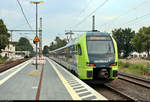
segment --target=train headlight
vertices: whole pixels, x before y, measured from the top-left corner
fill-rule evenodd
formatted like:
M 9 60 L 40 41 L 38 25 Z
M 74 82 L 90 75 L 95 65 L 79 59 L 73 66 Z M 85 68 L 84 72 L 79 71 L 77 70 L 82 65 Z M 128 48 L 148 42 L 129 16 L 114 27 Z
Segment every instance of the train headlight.
M 108 66 L 117 66 L 117 62 L 113 63 Z
M 95 64 L 89 63 L 88 63 L 87 62 L 87 66 L 93 66 L 94 68 Z

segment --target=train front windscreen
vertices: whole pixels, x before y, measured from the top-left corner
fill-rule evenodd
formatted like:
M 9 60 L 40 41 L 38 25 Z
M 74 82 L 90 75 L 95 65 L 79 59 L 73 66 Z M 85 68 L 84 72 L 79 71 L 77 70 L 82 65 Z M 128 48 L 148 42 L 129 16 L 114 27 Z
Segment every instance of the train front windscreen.
M 103 62 L 107 63 L 109 62 L 113 60 L 114 60 L 115 56 L 115 54 L 113 42 L 110 36 L 88 36 L 87 39 L 87 47 L 88 55 L 91 61 L 89 62 L 96 62 L 94 63 Z

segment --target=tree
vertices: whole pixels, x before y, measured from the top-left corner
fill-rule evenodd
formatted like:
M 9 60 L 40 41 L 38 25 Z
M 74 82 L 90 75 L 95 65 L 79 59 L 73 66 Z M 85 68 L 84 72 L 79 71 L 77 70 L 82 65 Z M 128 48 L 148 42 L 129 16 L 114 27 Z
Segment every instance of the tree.
M 133 48 L 131 44 L 132 43 L 131 40 L 134 36 L 135 35 L 135 31 L 131 31 L 133 30 L 131 28 L 127 28 L 123 29 L 119 28 L 120 29 L 116 29 L 112 31 L 113 37 L 114 37 L 116 41 L 118 46 L 118 52 L 120 57 L 122 51 L 124 55 L 122 56 L 124 57 L 128 57 L 131 51 L 132 53 L 133 49 Z
M 33 49 L 33 48 L 28 39 L 27 39 L 23 37 L 22 36 L 19 40 L 19 41 L 16 46 L 16 50 L 19 51 L 31 51 L 32 53 Z
M 56 44 L 53 43 L 55 42 L 51 42 L 49 49 L 49 50 L 53 50 L 56 49 Z
M 9 44 L 9 40 L 10 34 L 9 34 L 5 24 L 4 23 L 2 19 L 0 19 L 0 51 L 1 53 L 1 49 L 5 49 L 5 47 Z
M 132 38 L 132 43 L 134 44 L 132 44 L 134 48 L 137 52 L 141 52 L 146 51 L 148 54 L 149 57 L 150 53 L 149 54 L 150 47 L 150 27 L 144 27 L 140 28 L 140 29 L 133 39 Z
M 60 39 L 57 35 L 55 39 L 55 43 L 53 42 L 51 43 L 49 48 L 50 50 L 54 50 L 61 47 L 65 46 L 67 43 L 68 42 L 64 39 Z
M 57 35 L 55 40 L 56 42 L 56 48 L 59 48 L 65 46 L 67 44 L 66 40 L 64 40 L 60 39 Z
M 44 55 L 49 53 L 49 47 L 48 46 L 44 46 L 43 53 Z

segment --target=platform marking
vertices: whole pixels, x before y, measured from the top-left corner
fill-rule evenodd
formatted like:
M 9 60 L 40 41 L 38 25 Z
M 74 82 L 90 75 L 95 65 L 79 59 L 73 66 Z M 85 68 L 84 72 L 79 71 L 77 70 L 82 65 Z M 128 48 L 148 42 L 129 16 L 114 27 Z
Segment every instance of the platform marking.
M 67 82 L 72 85 L 78 84 L 80 83 L 76 82 L 73 83 Z
M 18 65 L 11 68 L 1 73 L 0 73 L 0 76 L 1 76 L 5 74 L 8 72 L 12 71 L 12 70 L 16 70 L 18 67 L 22 66 L 23 64 L 25 64 L 27 61 L 24 62 Z M 29 61 L 29 60 L 28 60 Z
M 55 70 L 59 77 L 62 82 L 71 96 L 73 100 L 81 100 L 81 99 L 78 95 L 72 88 L 69 84 L 65 79 L 62 74 L 58 71 L 54 64 L 48 59 L 49 63 L 51 64 L 53 69 Z
M 95 95 L 88 93 L 87 94 L 83 94 L 82 96 L 82 100 L 83 98 L 87 98 Z
M 40 74 L 40 79 L 37 92 L 36 95 L 36 100 L 39 100 L 40 96 L 40 91 L 41 89 L 43 76 L 44 64 L 42 66 L 41 76 Z
M 84 100 L 90 100 L 88 99 L 96 100 L 96 96 L 90 96 L 82 98 Z
M 77 93 L 79 93 L 83 92 L 88 91 L 88 90 L 84 88 L 85 89 L 76 90 Z
M 76 91 L 78 94 L 82 94 L 90 92 L 87 90 L 83 90 L 85 91 L 80 91 L 82 92 L 78 91 L 78 92 Z M 92 93 L 91 92 L 91 94 L 92 94 Z
M 83 84 L 81 86 L 75 86 L 75 87 L 73 87 L 73 89 L 77 89 L 78 87 L 86 87 L 86 89 L 88 89 L 89 92 L 91 92 L 92 94 L 89 94 L 85 96 L 80 96 L 81 98 L 82 99 L 84 97 L 84 98 L 88 98 L 88 96 L 90 97 L 93 96 L 93 95 L 96 96 L 96 99 L 94 99 L 94 100 L 107 100 L 107 98 L 104 97 L 103 95 L 102 95 L 97 92 L 95 90 L 83 82 L 75 76 L 73 75 L 65 69 L 60 65 L 55 62 L 56 65 L 58 66 L 67 73 L 72 76 L 71 77 L 75 80 L 78 81 L 80 84 Z M 54 62 L 53 60 L 52 62 Z M 83 85 L 83 86 L 82 86 Z M 92 100 L 93 100 L 93 99 Z
M 77 87 L 73 89 L 76 91 L 81 90 L 86 88 L 83 87 Z
M 14 75 L 18 72 L 22 70 L 24 67 L 25 69 L 25 66 L 29 64 L 31 61 L 30 59 L 28 62 L 27 62 L 22 66 L 15 71 L 10 74 L 6 77 L 4 79 L 0 80 L 0 85 L 1 85 Z
M 81 86 L 81 84 L 75 84 L 70 86 L 74 87 L 77 86 Z
M 73 88 L 75 90 L 80 89 L 85 87 L 82 86 L 78 86 Z

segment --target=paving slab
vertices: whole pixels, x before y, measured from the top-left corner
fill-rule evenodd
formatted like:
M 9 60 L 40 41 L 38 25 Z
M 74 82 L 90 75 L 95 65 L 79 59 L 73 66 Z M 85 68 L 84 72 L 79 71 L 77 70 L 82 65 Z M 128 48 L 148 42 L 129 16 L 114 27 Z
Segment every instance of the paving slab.
M 40 100 L 72 100 L 72 99 L 68 92 L 63 84 L 54 70 L 48 61 L 46 59 L 46 65 L 45 63 L 44 69 L 42 81 L 42 83 L 40 95 Z
M 35 70 L 35 66 L 32 65 L 31 62 L 20 71 L 10 78 L 5 82 L 1 85 L 0 86 L 0 100 L 35 100 L 35 98 L 36 94 L 39 81 L 40 76 L 32 76 L 26 75 L 33 70 Z M 41 69 L 39 66 L 39 71 L 41 71 Z

